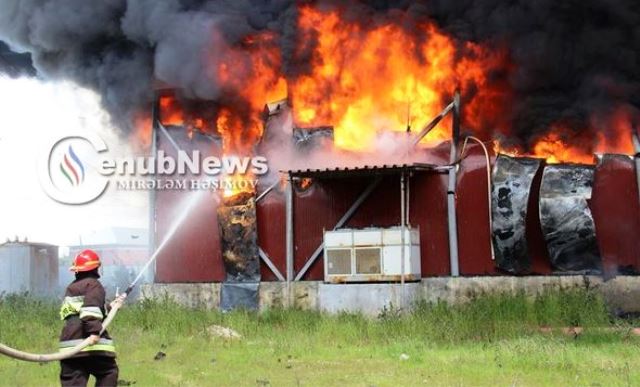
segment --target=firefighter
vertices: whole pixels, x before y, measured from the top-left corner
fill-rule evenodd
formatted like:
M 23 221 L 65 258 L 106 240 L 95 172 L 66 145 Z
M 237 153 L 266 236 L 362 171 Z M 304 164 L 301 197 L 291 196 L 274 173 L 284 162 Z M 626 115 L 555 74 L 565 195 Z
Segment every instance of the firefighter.
M 118 371 L 115 348 L 111 339 L 106 331 L 100 335 L 102 328 L 102 320 L 106 317 L 105 296 L 105 291 L 99 280 L 100 276 L 97 269 L 101 266 L 99 255 L 94 250 L 84 250 L 74 258 L 73 266 L 69 269 L 75 273 L 75 280 L 67 287 L 64 300 L 60 310 L 60 317 L 65 323 L 60 336 L 60 352 L 64 351 L 74 347 L 88 337 L 92 337 L 92 344 L 79 353 L 68 359 L 61 361 L 60 381 L 62 386 L 86 386 L 90 375 L 96 377 L 96 386 L 117 386 Z M 123 301 L 124 297 L 117 297 L 112 304 Z

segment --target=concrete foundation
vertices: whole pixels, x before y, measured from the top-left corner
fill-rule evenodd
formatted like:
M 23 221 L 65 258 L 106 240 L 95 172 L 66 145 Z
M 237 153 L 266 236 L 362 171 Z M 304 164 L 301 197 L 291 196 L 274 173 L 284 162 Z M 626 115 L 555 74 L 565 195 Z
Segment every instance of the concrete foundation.
M 308 310 L 318 310 L 333 313 L 342 311 L 357 312 L 372 315 L 377 314 L 385 308 L 410 307 L 417 301 L 422 300 L 429 302 L 445 301 L 449 303 L 460 303 L 467 302 L 477 295 L 485 293 L 507 293 L 514 294 L 520 292 L 533 296 L 547 289 L 588 288 L 594 289 L 602 294 L 609 307 L 627 312 L 640 312 L 640 276 L 619 276 L 606 282 L 595 276 L 531 276 L 527 277 L 497 276 L 495 277 L 443 277 L 425 278 L 418 282 L 405 284 L 404 292 L 400 284 L 327 284 L 317 281 L 294 282 L 290 284 L 290 292 L 287 291 L 287 284 L 283 282 L 264 282 L 260 283 L 259 298 L 261 310 L 279 307 L 293 307 Z M 220 283 L 176 283 L 174 284 L 144 284 L 141 289 L 141 298 L 156 299 L 170 298 L 183 305 L 190 307 L 218 308 L 220 297 Z
M 145 284 L 140 286 L 140 299 L 150 299 L 157 300 L 170 299 L 181 305 L 193 308 L 202 308 L 211 309 L 218 308 L 220 303 L 221 283 L 183 283 L 161 284 L 154 284 Z

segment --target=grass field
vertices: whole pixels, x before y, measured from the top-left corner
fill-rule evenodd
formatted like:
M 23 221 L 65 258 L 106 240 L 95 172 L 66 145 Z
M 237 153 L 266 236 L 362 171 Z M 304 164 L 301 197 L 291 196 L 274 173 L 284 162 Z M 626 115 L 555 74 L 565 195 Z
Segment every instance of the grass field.
M 419 304 L 412 313 L 402 315 L 392 308 L 374 319 L 352 314 L 332 316 L 297 310 L 273 310 L 259 314 L 240 311 L 228 314 L 211 311 L 184 309 L 170 302 L 145 302 L 127 306 L 118 314 L 111 331 L 117 343 L 121 385 L 150 386 L 513 386 L 640 386 L 640 340 L 630 332 L 635 322 L 611 318 L 598 295 L 590 291 L 568 290 L 544 294 L 534 299 L 521 296 L 481 295 L 468 305 Z M 23 350 L 48 353 L 56 348 L 56 340 L 61 324 L 57 319 L 57 305 L 24 297 L 6 297 L 0 303 L 0 341 Z M 45 386 L 57 384 L 58 364 L 23 363 L 0 356 L 0 386 Z M 242 335 L 242 339 L 230 340 L 212 336 L 207 328 L 214 324 L 232 328 Z M 585 328 L 581 335 L 568 335 L 556 328 L 577 325 Z M 154 360 L 159 351 L 167 354 L 159 360 Z M 551 332 L 541 331 L 540 327 L 552 327 Z

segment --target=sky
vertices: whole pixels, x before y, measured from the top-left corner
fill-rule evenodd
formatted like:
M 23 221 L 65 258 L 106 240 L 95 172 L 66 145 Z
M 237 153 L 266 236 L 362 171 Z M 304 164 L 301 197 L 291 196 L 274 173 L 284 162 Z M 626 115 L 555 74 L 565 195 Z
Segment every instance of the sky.
M 31 78 L 11 78 L 0 76 L 0 179 L 0 243 L 5 242 L 7 238 L 49 243 L 61 246 L 78 244 L 82 235 L 93 235 L 111 227 L 148 228 L 148 192 L 119 191 L 112 183 L 105 194 L 92 203 L 80 205 L 67 205 L 56 202 L 45 194 L 40 184 L 36 170 L 37 161 L 42 155 L 45 144 L 70 132 L 96 133 L 109 145 L 109 151 L 121 156 L 134 154 L 135 144 L 131 144 L 129 139 L 123 139 L 110 121 L 109 116 L 100 106 L 100 97 L 96 93 L 69 82 L 52 82 Z

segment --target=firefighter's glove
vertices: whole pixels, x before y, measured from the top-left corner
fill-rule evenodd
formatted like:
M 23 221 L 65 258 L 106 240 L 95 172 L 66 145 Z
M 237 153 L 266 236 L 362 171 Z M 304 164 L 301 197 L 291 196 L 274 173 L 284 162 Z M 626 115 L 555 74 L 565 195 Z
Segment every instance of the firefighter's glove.
M 110 304 L 110 308 L 112 309 L 117 306 L 117 307 L 121 307 L 123 304 L 126 297 L 126 293 L 124 293 L 117 296 L 116 297 Z

